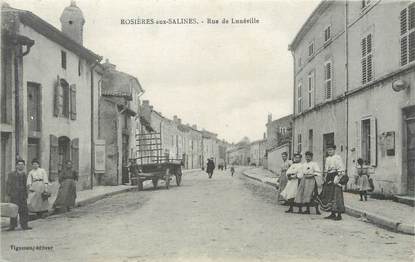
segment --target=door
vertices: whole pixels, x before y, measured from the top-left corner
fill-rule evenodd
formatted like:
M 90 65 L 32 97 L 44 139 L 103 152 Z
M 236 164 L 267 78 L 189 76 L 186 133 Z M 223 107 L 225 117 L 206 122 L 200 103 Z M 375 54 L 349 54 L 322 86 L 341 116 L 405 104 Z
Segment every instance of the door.
M 28 128 L 29 132 L 33 132 L 40 131 L 41 122 L 40 109 L 40 86 L 37 84 L 28 82 L 27 87 L 27 109 L 28 117 L 27 115 L 28 123 Z M 29 160 L 31 160 L 30 157 Z
M 34 159 L 36 159 L 40 161 L 40 146 L 39 139 L 29 138 L 28 141 L 28 157 L 26 165 L 28 171 L 32 169 L 31 162 Z M 42 166 L 42 163 L 41 164 Z
M 325 162 L 327 155 L 327 146 L 330 145 L 334 144 L 334 133 L 326 133 L 328 134 L 323 134 L 323 171 L 325 168 Z
M 410 195 L 414 196 L 415 194 L 415 118 L 411 118 L 407 120 L 407 164 L 408 162 L 407 171 L 407 189 L 408 195 Z

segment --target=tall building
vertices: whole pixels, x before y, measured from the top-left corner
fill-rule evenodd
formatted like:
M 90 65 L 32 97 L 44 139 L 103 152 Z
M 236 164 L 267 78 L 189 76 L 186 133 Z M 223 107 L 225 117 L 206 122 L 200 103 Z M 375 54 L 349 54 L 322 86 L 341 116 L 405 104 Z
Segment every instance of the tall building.
M 293 147 L 295 151 L 313 150 L 317 162 L 324 166 L 326 145 L 334 142 L 337 146 L 337 153 L 344 159 L 348 175 L 353 176 L 357 159 L 362 158 L 366 166 L 372 169 L 376 192 L 389 195 L 400 194 L 414 195 L 415 159 L 414 134 L 415 98 L 413 86 L 415 78 L 415 4 L 411 1 L 322 1 L 306 21 L 289 47 L 293 55 L 294 83 Z M 353 187 L 351 180 L 349 187 Z

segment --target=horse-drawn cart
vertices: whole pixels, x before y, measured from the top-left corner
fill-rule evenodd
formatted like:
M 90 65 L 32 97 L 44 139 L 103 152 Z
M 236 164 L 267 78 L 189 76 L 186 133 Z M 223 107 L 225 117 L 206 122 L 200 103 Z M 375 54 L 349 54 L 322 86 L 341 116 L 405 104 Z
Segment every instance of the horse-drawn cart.
M 132 180 L 136 181 L 139 190 L 143 190 L 143 185 L 144 181 L 151 180 L 153 184 L 154 189 L 157 189 L 159 180 L 164 180 L 165 182 L 166 189 L 169 189 L 172 178 L 175 177 L 177 186 L 180 186 L 182 179 L 182 172 L 181 167 L 183 162 L 182 159 L 171 159 L 168 154 L 162 154 L 161 132 L 153 131 L 149 133 L 141 133 L 137 135 L 138 149 L 137 151 L 139 155 L 137 158 L 131 159 L 131 163 L 130 169 Z

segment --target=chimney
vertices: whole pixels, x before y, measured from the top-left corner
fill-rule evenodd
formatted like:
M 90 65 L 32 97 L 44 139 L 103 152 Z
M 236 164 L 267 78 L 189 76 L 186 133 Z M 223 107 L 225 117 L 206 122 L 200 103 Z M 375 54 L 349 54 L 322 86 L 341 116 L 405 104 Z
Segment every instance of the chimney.
M 178 124 L 178 119 L 177 115 L 174 115 L 173 118 L 173 122 L 176 124 Z
M 272 114 L 270 114 L 272 113 L 268 114 L 268 123 L 272 122 Z
M 263 139 L 266 139 L 266 133 L 264 131 L 263 135 Z
M 197 130 L 197 125 L 193 124 L 195 125 L 192 125 L 192 128 L 196 130 Z
M 181 125 L 181 119 L 179 117 L 177 120 L 179 125 Z
M 103 66 L 105 70 L 116 70 L 116 65 L 109 62 L 109 59 L 107 59 L 104 61 L 106 62 L 101 65 Z

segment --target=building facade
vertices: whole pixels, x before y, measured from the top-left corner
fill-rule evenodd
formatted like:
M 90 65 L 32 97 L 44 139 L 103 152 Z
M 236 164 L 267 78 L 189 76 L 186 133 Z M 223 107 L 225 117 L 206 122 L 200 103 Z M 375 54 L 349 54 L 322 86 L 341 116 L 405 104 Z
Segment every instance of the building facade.
M 302 152 L 309 150 L 314 152 L 315 158 L 323 167 L 327 143 L 337 144 L 337 153 L 344 159 L 348 175 L 354 174 L 357 159 L 362 158 L 366 166 L 372 167 L 376 192 L 388 195 L 403 194 L 414 195 L 414 148 L 413 117 L 415 113 L 415 97 L 413 89 L 415 65 L 415 4 L 410 1 L 322 1 L 306 22 L 289 47 L 293 54 L 294 66 L 294 99 L 293 150 Z
M 144 92 L 137 78 L 123 72 L 116 70 L 116 66 L 107 61 L 102 65 L 103 69 L 103 77 L 100 87 L 99 110 L 99 123 L 98 138 L 105 140 L 105 172 L 97 174 L 98 185 L 116 185 L 129 182 L 128 166 L 131 158 L 135 158 L 136 154 L 136 133 L 138 129 L 136 127 L 136 118 L 139 108 L 139 96 Z
M 250 144 L 250 164 L 253 165 L 258 166 L 262 166 L 263 164 L 266 151 L 266 148 L 267 142 L 265 138 L 264 139 L 255 141 Z
M 73 3 L 65 9 L 61 15 L 62 32 L 31 12 L 11 8 L 6 4 L 2 6 L 2 33 L 6 33 L 2 39 L 2 90 L 1 105 L 2 157 L 1 166 L 2 175 L 13 169 L 15 157 L 21 157 L 29 163 L 26 167 L 31 168 L 30 161 L 35 158 L 39 159 L 42 167 L 46 169 L 52 181 L 56 181 L 58 173 L 62 167 L 64 161 L 69 159 L 74 162 L 74 167 L 79 173 L 78 189 L 84 189 L 91 188 L 94 182 L 93 147 L 97 134 L 98 85 L 101 75 L 95 68 L 102 58 L 84 47 L 82 41 L 82 31 L 85 20 L 80 9 Z

